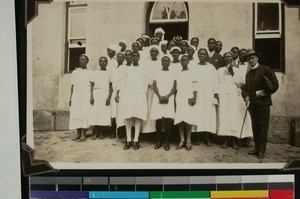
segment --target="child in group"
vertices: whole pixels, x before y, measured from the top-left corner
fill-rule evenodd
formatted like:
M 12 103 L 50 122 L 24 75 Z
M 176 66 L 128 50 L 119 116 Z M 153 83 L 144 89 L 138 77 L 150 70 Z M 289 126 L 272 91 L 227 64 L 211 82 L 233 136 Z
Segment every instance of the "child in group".
M 176 107 L 175 120 L 175 124 L 177 124 L 179 128 L 180 137 L 180 141 L 176 149 L 181 149 L 185 145 L 187 150 L 189 151 L 192 149 L 191 142 L 191 130 L 192 126 L 197 124 L 196 111 L 197 89 L 197 83 L 196 78 L 193 71 L 188 68 L 189 60 L 187 55 L 182 55 L 181 58 L 182 71 L 178 75 L 176 79 L 177 84 Z M 185 139 L 184 133 L 186 130 L 186 146 L 185 143 Z
M 142 121 L 146 120 L 147 114 L 147 97 L 146 95 L 149 83 L 148 79 L 144 70 L 139 64 L 140 54 L 135 51 L 131 53 L 132 59 L 132 66 L 127 67 L 124 77 L 123 83 L 124 85 L 122 97 L 124 99 L 120 99 L 118 95 L 116 98 L 117 99 L 123 100 L 123 107 L 122 116 L 125 120 L 127 140 L 123 150 L 128 150 L 131 146 L 132 137 L 131 136 L 131 130 L 134 125 L 135 131 L 133 142 L 133 146 L 134 150 L 138 150 L 140 146 L 138 141 L 140 132 L 141 131 Z M 116 93 L 119 95 L 119 92 Z
M 103 140 L 103 131 L 105 126 L 111 126 L 111 105 L 110 101 L 112 96 L 112 90 L 113 92 L 112 86 L 111 79 L 110 81 L 111 72 L 107 71 L 106 66 L 107 68 L 108 61 L 106 57 L 100 57 L 99 62 L 100 70 L 97 70 L 93 72 L 94 89 L 93 88 L 94 104 L 89 114 L 89 125 L 95 126 L 94 127 L 94 134 L 92 138 L 94 140 L 98 138 Z
M 79 61 L 80 67 L 75 69 L 72 73 L 71 80 L 71 91 L 69 103 L 70 109 L 70 116 L 69 129 L 77 129 L 77 135 L 74 140 L 82 141 L 86 141 L 86 131 L 88 127 L 88 114 L 91 107 L 90 106 L 94 104 L 93 89 L 94 83 L 91 75 L 91 71 L 87 67 L 89 60 L 87 55 L 83 54 L 79 56 Z
M 169 142 L 175 115 L 174 102 L 174 96 L 176 89 L 175 74 L 169 71 L 169 68 L 171 59 L 168 55 L 164 55 L 161 60 L 162 70 L 158 71 L 153 77 L 153 87 L 155 95 L 153 99 L 150 119 L 156 120 L 156 133 L 157 137 L 155 146 L 153 147 L 158 150 L 162 145 L 162 131 L 163 123 L 165 128 L 164 145 L 164 149 L 168 151 L 170 148 Z

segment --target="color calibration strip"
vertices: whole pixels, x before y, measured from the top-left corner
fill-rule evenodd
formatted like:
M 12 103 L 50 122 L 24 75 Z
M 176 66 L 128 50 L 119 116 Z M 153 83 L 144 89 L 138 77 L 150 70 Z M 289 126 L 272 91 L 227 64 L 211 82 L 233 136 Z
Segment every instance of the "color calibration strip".
M 198 198 L 205 199 L 294 199 L 294 175 L 246 175 L 242 176 L 179 176 L 157 177 L 32 177 L 29 179 L 30 187 L 30 199 L 52 199 L 57 198 L 96 199 L 187 199 L 194 199 Z

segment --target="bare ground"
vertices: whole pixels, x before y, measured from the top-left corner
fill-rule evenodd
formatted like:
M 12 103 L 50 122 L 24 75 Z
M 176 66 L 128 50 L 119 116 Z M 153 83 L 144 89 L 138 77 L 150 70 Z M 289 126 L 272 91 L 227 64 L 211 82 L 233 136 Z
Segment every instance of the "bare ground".
M 294 147 L 287 144 L 279 144 L 267 143 L 267 152 L 264 159 L 260 160 L 253 156 L 247 154 L 248 151 L 252 149 L 252 147 L 241 147 L 238 153 L 232 148 L 223 149 L 215 142 L 213 146 L 207 147 L 203 142 L 199 145 L 193 145 L 191 152 L 185 149 L 175 150 L 177 143 L 175 140 L 170 143 L 171 148 L 170 151 L 166 151 L 162 148 L 155 150 L 154 147 L 154 133 L 150 134 L 141 134 L 140 139 L 141 148 L 135 151 L 131 148 L 128 150 L 123 151 L 124 139 L 110 139 L 108 134 L 103 140 L 90 140 L 91 132 L 87 131 L 88 139 L 84 142 L 79 142 L 71 140 L 75 137 L 74 131 L 61 131 L 57 132 L 34 132 L 34 137 L 35 159 L 42 159 L 52 162 L 96 163 L 108 163 L 112 162 L 119 163 L 195 163 L 273 163 L 286 163 L 288 160 L 300 158 L 300 147 Z

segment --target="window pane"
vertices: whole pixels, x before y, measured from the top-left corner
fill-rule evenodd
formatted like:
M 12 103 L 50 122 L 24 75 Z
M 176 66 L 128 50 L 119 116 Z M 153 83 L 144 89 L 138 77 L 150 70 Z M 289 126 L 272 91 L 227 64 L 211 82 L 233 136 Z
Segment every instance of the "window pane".
M 170 19 L 186 19 L 187 17 L 186 11 L 185 10 L 185 6 L 183 2 L 175 2 L 173 5 L 173 6 L 170 12 Z
M 158 2 L 155 6 L 152 13 L 152 20 L 168 19 L 168 11 L 167 11 L 164 3 L 162 2 Z
M 282 68 L 279 66 L 283 65 L 283 60 L 280 58 L 282 57 L 281 52 L 283 52 L 282 46 L 281 43 L 281 38 L 273 38 L 271 39 L 255 39 L 255 50 L 262 53 L 262 55 L 259 60 L 259 63 L 265 65 L 269 66 L 271 68 L 276 70 L 280 70 Z
M 279 4 L 277 3 L 258 3 L 257 6 L 257 29 L 258 31 L 279 30 Z
M 70 72 L 74 70 L 75 68 L 79 66 L 79 57 L 81 54 L 85 54 L 85 48 L 70 48 L 69 51 L 69 67 L 68 72 Z
M 78 14 L 74 15 L 71 15 L 71 21 L 70 28 L 71 26 L 70 35 L 71 38 L 84 37 L 85 39 L 86 35 L 86 14 Z

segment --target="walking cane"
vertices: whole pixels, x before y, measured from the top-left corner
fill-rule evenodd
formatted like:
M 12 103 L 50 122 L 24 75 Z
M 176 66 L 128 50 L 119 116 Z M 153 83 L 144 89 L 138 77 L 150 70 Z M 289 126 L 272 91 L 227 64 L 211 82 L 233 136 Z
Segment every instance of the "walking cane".
M 237 155 L 240 145 L 241 138 L 244 126 L 246 117 L 247 115 L 247 113 L 250 102 L 248 104 L 247 102 L 245 114 L 244 116 L 242 125 L 240 135 L 238 141 L 236 152 L 236 156 Z

